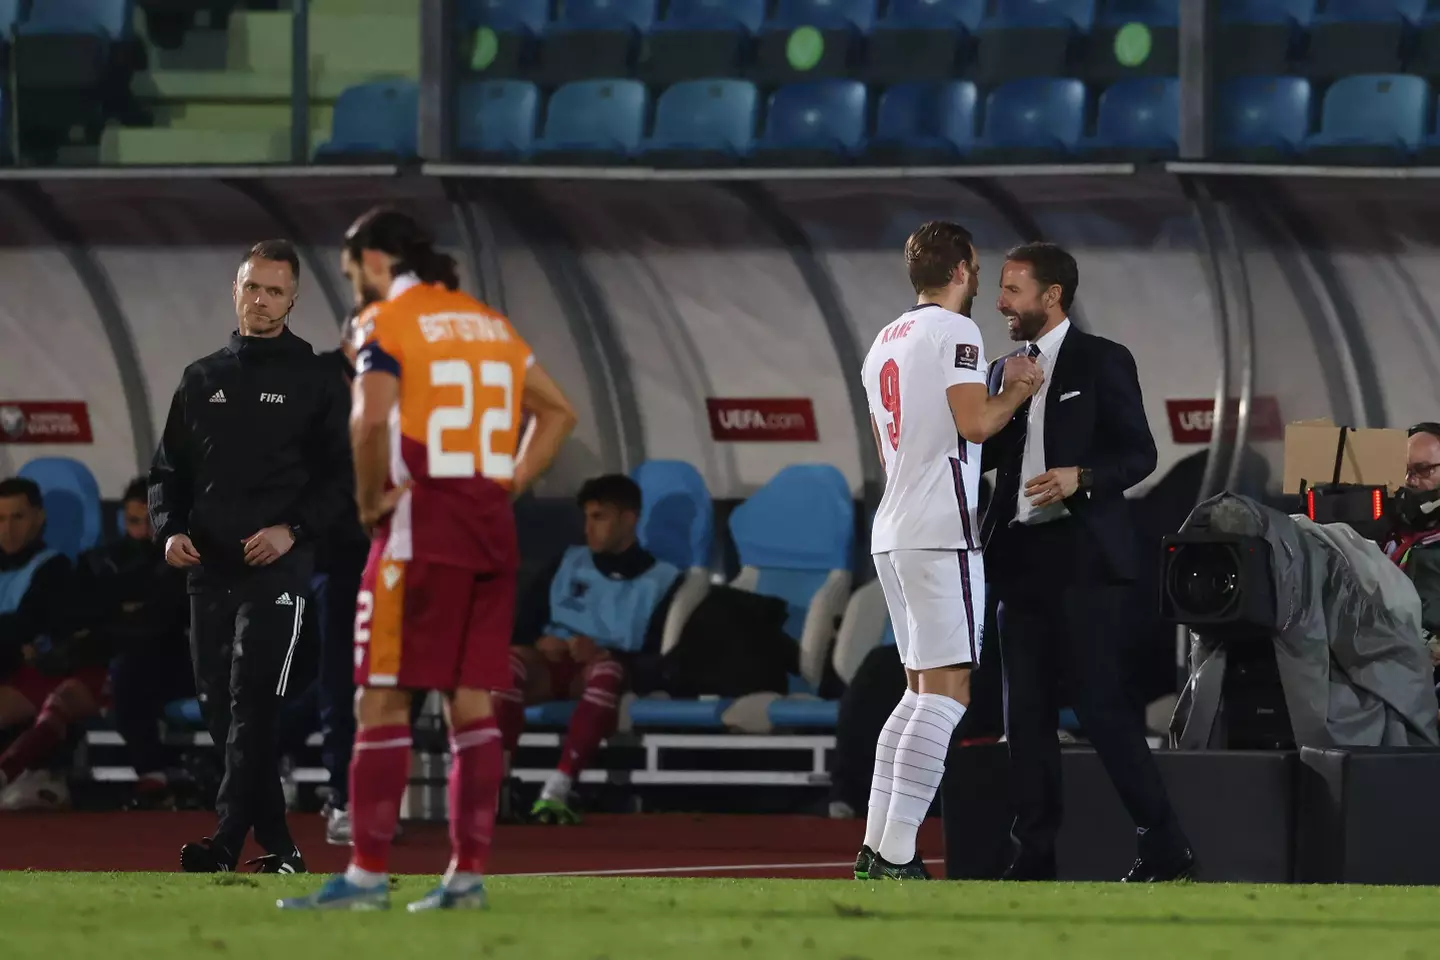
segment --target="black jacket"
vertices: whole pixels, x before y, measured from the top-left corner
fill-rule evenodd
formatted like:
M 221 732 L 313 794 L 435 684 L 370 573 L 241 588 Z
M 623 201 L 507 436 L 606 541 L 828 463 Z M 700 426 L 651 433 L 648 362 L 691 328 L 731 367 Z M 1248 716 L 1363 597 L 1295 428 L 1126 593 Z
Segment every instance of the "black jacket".
M 338 568 L 363 568 L 371 541 L 359 521 L 358 510 L 352 500 L 348 509 L 342 512 L 331 531 L 319 539 L 316 556 L 316 572 L 327 573 Z M 349 389 L 354 379 L 354 370 L 342 351 L 337 349 L 317 355 L 323 365 L 327 365 L 344 386 L 342 396 L 347 421 L 351 408 Z
M 1047 467 L 1086 467 L 1092 471 L 1092 489 L 1078 492 L 1064 503 L 1084 533 L 1091 537 L 1107 567 L 1105 580 L 1132 581 L 1137 575 L 1136 537 L 1125 491 L 1148 477 L 1156 468 L 1157 452 L 1145 413 L 1136 364 L 1127 347 L 1072 327 L 1065 336 L 1050 377 L 1045 408 L 1045 460 Z M 982 446 L 982 471 L 997 469 L 996 486 L 982 523 L 982 540 L 987 550 L 987 577 L 991 549 L 1003 546 L 1021 485 L 1030 478 L 1020 476 L 1029 403 L 1025 402 L 1008 425 Z M 993 362 L 989 377 L 991 394 L 1000 390 L 1005 358 Z
M 253 572 L 244 564 L 243 541 L 262 528 L 279 524 L 299 527 L 301 545 L 326 535 L 354 506 L 354 486 L 344 387 L 333 366 L 315 355 L 310 346 L 287 329 L 275 338 L 232 337 L 227 347 L 187 366 L 172 401 L 164 433 L 149 475 L 149 507 L 157 541 L 163 544 L 175 533 L 188 533 L 203 561 L 191 580 L 230 579 Z

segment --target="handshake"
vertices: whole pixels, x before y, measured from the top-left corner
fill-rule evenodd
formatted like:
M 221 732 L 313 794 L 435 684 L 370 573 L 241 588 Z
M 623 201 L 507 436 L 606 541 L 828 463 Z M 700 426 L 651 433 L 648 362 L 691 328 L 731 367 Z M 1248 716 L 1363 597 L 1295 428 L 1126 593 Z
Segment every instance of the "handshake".
M 1034 396 L 1044 382 L 1044 375 L 1038 364 L 1030 356 L 1011 356 L 1004 362 L 1002 391 L 1019 392 L 1024 399 Z

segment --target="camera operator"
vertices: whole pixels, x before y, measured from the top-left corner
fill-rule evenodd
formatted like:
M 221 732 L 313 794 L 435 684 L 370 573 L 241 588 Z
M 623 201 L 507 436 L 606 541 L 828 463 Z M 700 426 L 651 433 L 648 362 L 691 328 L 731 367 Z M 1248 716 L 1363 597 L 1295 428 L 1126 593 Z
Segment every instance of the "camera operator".
M 1408 430 L 1406 487 L 1396 495 L 1393 508 L 1394 528 L 1385 547 L 1386 554 L 1409 576 L 1421 600 L 1421 621 L 1434 665 L 1440 670 L 1440 605 L 1440 508 L 1428 513 L 1422 508 L 1440 500 L 1440 422 L 1421 422 Z

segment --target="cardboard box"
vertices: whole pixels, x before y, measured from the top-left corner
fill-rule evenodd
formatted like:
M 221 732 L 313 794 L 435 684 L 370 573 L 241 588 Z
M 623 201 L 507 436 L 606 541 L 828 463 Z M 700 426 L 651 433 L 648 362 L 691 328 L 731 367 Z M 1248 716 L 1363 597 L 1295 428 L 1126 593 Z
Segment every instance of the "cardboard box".
M 1340 479 L 1342 483 L 1384 485 L 1393 491 L 1404 485 L 1407 455 L 1407 434 L 1403 429 L 1353 429 L 1347 432 Z M 1299 494 L 1302 479 L 1312 486 L 1332 482 L 1340 428 L 1328 419 L 1291 422 L 1285 427 L 1284 446 L 1284 493 Z

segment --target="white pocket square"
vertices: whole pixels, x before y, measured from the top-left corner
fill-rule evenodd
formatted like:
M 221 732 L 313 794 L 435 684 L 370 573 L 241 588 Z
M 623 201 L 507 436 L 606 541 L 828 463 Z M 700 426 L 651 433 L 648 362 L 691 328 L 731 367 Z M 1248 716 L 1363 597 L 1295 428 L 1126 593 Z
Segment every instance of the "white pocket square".
M 1062 402 L 1073 398 L 1080 395 L 1081 391 L 1076 390 L 1065 393 L 1061 395 L 1060 400 Z

